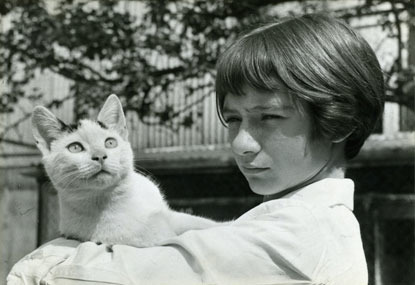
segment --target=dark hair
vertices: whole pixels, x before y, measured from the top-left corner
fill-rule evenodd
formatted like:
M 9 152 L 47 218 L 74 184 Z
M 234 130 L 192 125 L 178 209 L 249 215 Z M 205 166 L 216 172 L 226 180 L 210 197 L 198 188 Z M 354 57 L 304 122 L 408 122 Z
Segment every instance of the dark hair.
M 216 89 L 218 114 L 223 123 L 222 112 L 225 96 L 229 93 L 236 95 L 242 95 L 245 86 L 264 91 L 276 91 L 283 85 L 295 99 L 307 102 L 314 125 L 314 136 L 323 136 L 333 141 L 351 134 L 346 138 L 345 155 L 348 160 L 356 156 L 382 114 L 384 102 L 384 85 L 383 74 L 375 54 L 366 41 L 346 24 L 340 20 L 319 14 L 310 14 L 276 23 L 267 24 L 255 29 L 236 40 L 220 57 L 217 64 Z

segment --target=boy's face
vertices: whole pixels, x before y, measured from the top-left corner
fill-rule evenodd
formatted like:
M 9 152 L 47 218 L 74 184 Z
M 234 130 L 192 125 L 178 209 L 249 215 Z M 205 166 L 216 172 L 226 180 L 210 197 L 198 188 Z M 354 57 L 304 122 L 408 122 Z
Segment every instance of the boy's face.
M 302 113 L 292 101 L 286 90 L 274 92 L 265 92 L 246 87 L 242 96 L 228 94 L 225 98 L 223 110 L 223 116 L 229 127 L 229 139 L 237 165 L 248 181 L 253 192 L 263 195 L 271 195 L 296 185 L 313 176 L 322 168 L 330 157 L 331 141 L 323 138 L 312 138 L 312 122 L 305 105 Z

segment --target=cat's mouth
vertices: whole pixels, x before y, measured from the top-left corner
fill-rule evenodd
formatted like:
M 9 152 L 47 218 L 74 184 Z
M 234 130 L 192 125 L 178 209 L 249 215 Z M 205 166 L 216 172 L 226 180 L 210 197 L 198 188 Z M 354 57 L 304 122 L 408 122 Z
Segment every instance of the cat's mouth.
M 103 169 L 100 169 L 100 170 L 93 174 L 89 177 L 91 179 L 99 177 L 105 175 L 111 175 L 111 173 L 110 172 Z

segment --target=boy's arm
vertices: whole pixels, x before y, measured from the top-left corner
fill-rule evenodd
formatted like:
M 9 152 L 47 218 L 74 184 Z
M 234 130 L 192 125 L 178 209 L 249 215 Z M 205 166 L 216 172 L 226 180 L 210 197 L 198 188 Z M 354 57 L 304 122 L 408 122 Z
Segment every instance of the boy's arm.
M 10 284 L 69 284 L 100 284 L 255 284 L 309 284 L 324 251 L 323 243 L 314 218 L 302 207 L 287 207 L 276 211 L 279 213 L 262 215 L 248 220 L 241 219 L 225 225 L 203 230 L 192 230 L 164 242 L 162 246 L 146 248 L 137 248 L 121 245 L 115 245 L 111 247 L 90 242 L 80 243 L 68 240 L 58 239 L 38 249 L 15 265 L 8 278 Z

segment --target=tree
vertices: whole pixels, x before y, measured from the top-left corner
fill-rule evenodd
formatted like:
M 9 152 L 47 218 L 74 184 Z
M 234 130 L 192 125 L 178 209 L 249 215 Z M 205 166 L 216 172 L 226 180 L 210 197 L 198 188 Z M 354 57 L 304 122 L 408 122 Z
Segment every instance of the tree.
M 254 10 L 247 0 L 244 10 L 233 2 L 216 4 L 212 1 L 198 1 L 194 3 L 167 1 L 145 1 L 147 11 L 142 19 L 138 19 L 127 11 L 123 14 L 115 9 L 117 1 L 101 1 L 93 5 L 85 1 L 59 1 L 55 8 L 48 7 L 44 1 L 4 1 L 0 9 L 3 14 L 15 13 L 12 28 L 0 37 L 0 56 L 1 62 L 0 73 L 11 88 L 3 93 L 0 105 L 0 112 L 11 112 L 22 97 L 37 99 L 42 96 L 37 90 L 25 91 L 24 86 L 40 72 L 49 70 L 72 80 L 71 96 L 76 98 L 76 111 L 78 116 L 82 116 L 90 108 L 101 104 L 106 96 L 111 93 L 116 93 L 122 96 L 126 110 L 136 112 L 141 120 L 148 124 L 164 124 L 172 127 L 181 124 L 189 125 L 193 122 L 194 114 L 186 112 L 194 101 L 178 109 L 169 102 L 168 98 L 179 83 L 182 83 L 183 96 L 191 97 L 195 90 L 201 88 L 213 89 L 213 77 L 209 76 L 214 69 L 215 61 L 227 38 L 236 33 L 241 27 L 235 25 L 228 27 L 225 22 L 227 18 Z M 160 66 L 155 62 L 150 61 L 155 57 L 169 59 L 169 66 Z M 51 105 L 59 105 L 61 101 L 53 101 Z
M 169 0 L 143 1 L 143 15 L 131 15 L 129 11 L 121 12 L 117 9 L 118 2 L 110 0 L 90 2 L 86 1 L 58 0 L 53 6 L 41 0 L 24 0 L 20 1 L 6 0 L 0 4 L 1 15 L 14 14 L 12 28 L 0 35 L 0 75 L 8 84 L 10 90 L 4 90 L 0 102 L 0 113 L 11 112 L 21 98 L 38 99 L 43 95 L 37 90 L 25 90 L 25 86 L 40 72 L 47 70 L 60 74 L 73 82 L 69 96 L 75 98 L 76 117 L 82 117 L 89 108 L 99 106 L 108 94 L 115 93 L 120 95 L 127 112 L 136 112 L 141 121 L 148 124 L 159 124 L 174 128 L 180 125 L 190 126 L 201 113 L 193 114 L 190 107 L 203 101 L 206 96 L 210 96 L 214 89 L 214 68 L 217 57 L 229 41 L 241 32 L 256 23 L 266 21 L 276 16 L 269 12 L 271 7 L 286 2 L 299 1 L 243 0 L 216 1 L 212 0 L 178 1 Z M 413 106 L 413 101 L 402 91 L 404 85 L 414 81 L 412 72 L 390 85 L 391 93 L 390 100 Z M 366 13 L 372 13 L 383 1 L 367 1 L 363 5 L 346 11 L 333 11 L 336 15 L 347 19 L 353 16 L 362 16 Z M 180 88 L 188 103 L 180 106 L 174 105 L 170 99 L 176 88 Z M 304 11 L 323 9 L 325 1 L 318 3 L 306 1 L 299 6 Z M 414 9 L 411 1 L 389 1 L 400 8 L 394 11 L 399 14 L 402 9 Z M 407 71 L 397 64 L 390 72 L 400 74 Z M 193 96 L 196 90 L 204 90 L 202 98 Z M 169 63 L 163 66 L 155 59 L 164 59 Z M 62 101 L 52 101 L 49 105 L 60 105 Z M 396 19 L 399 26 L 402 21 L 398 14 Z M 392 23 L 385 23 L 385 27 L 392 26 Z

